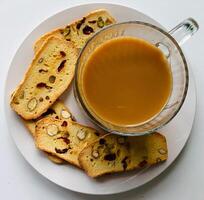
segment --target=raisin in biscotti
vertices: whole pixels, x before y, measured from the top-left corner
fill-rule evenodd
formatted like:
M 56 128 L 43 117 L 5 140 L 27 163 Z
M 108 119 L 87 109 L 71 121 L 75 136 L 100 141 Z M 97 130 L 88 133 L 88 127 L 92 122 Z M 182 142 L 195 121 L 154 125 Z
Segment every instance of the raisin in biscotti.
M 49 153 L 67 161 L 68 162 L 76 166 L 80 167 L 78 160 L 78 158 L 79 154 L 84 147 L 93 142 L 97 140 L 101 135 L 95 130 L 91 128 L 84 126 L 81 125 L 75 122 L 70 121 L 70 122 L 54 119 L 52 117 L 48 117 L 44 119 L 43 119 L 38 122 L 37 123 L 35 137 L 36 146 L 41 150 Z
M 102 10 L 97 10 L 92 12 L 85 16 L 81 19 L 74 22 L 68 25 L 64 28 L 58 29 L 50 32 L 44 35 L 36 41 L 35 45 L 34 46 L 34 51 L 37 52 L 46 40 L 48 38 L 51 36 L 56 36 L 60 38 L 64 39 L 68 41 L 72 41 L 75 45 L 77 48 L 81 49 L 84 45 L 87 40 L 92 36 L 92 34 L 96 32 L 102 28 L 108 25 L 112 24 L 116 22 L 114 18 L 105 10 L 100 9 Z
M 79 162 L 82 168 L 86 171 L 89 176 L 93 177 L 97 177 L 106 174 L 110 173 L 127 171 L 135 169 L 153 165 L 160 162 L 167 160 L 167 146 L 166 142 L 165 137 L 158 133 L 153 134 L 148 136 L 134 137 L 124 137 L 111 134 L 101 138 L 97 141 L 84 148 L 81 152 L 79 156 Z
M 38 118 L 34 120 L 23 120 L 25 125 L 28 129 L 32 135 L 33 136 L 35 136 L 35 128 L 37 121 L 38 121 L 46 117 L 51 116 L 56 119 L 60 119 L 63 120 L 68 121 L 68 122 L 72 120 L 72 116 L 70 112 L 64 104 L 58 100 L 49 108 L 49 109 Z M 48 153 L 46 153 L 48 158 L 53 162 L 57 164 L 62 164 L 66 162 L 58 157 Z
M 65 41 L 55 37 L 50 37 L 43 46 L 38 52 L 32 62 L 26 74 L 24 79 L 18 87 L 14 93 L 11 98 L 11 107 L 23 118 L 27 120 L 31 119 L 35 119 L 41 116 L 56 100 L 69 86 L 74 76 L 75 65 L 77 58 L 77 50 L 74 45 L 70 42 Z

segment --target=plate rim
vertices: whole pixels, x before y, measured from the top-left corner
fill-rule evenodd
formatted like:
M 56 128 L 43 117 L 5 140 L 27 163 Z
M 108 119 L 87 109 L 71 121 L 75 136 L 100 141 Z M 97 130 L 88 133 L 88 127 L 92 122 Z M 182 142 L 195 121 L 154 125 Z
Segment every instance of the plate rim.
M 9 74 L 11 70 L 11 66 L 13 65 L 14 59 L 16 55 L 26 40 L 37 28 L 50 19 L 63 12 L 67 12 L 67 10 L 70 10 L 77 7 L 90 6 L 88 5 L 94 6 L 92 5 L 103 6 L 119 6 L 127 8 L 125 9 L 130 9 L 135 11 L 142 15 L 146 16 L 148 18 L 156 23 L 161 27 L 165 29 L 160 23 L 146 14 L 141 12 L 130 6 L 126 6 L 122 4 L 118 3 L 102 3 L 99 2 L 95 3 L 87 3 L 77 4 L 73 6 L 58 11 L 44 19 L 38 24 L 27 34 L 26 35 L 23 40 L 17 48 L 17 49 L 14 54 L 10 63 L 9 62 L 9 67 L 6 76 L 4 88 L 4 96 L 3 100 L 4 110 L 6 125 L 7 129 L 13 140 L 18 150 L 29 165 L 34 169 L 41 175 L 53 183 L 61 187 L 69 190 L 72 191 L 83 194 L 100 195 L 104 195 L 117 194 L 139 188 L 164 173 L 172 164 L 180 154 L 185 146 L 191 134 L 191 132 L 194 122 L 195 118 L 197 101 L 197 97 L 195 79 L 193 74 L 189 63 L 187 58 L 188 65 L 190 73 L 191 85 L 193 86 L 195 97 L 195 102 L 194 113 L 192 123 L 192 125 L 189 131 L 189 133 L 185 141 L 183 146 L 171 163 L 157 174 L 157 175 L 149 179 L 138 186 L 123 189 L 119 191 L 114 192 L 100 193 L 92 193 L 84 191 L 79 191 L 75 189 L 69 188 L 59 183 L 55 182 L 52 178 L 48 177 L 40 170 L 35 166 L 34 166 L 32 162 L 28 160 L 16 142 L 13 134 L 11 133 L 8 122 L 8 117 L 7 110 L 9 107 L 9 100 L 7 88 L 8 84 L 8 80 Z M 184 50 L 184 54 L 185 56 L 185 52 Z

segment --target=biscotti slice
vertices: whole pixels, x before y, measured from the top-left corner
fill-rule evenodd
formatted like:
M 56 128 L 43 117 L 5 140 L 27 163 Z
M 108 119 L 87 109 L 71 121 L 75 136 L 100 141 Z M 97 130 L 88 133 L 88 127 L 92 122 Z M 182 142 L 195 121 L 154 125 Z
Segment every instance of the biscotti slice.
M 35 45 L 34 46 L 34 51 L 37 52 L 41 47 L 48 37 L 52 36 L 56 36 L 60 38 L 64 39 L 68 41 L 72 41 L 75 45 L 77 48 L 81 49 L 84 45 L 87 40 L 96 32 L 102 28 L 108 25 L 112 24 L 116 22 L 114 18 L 109 14 L 107 10 L 101 9 L 92 12 L 80 19 L 68 25 L 64 28 L 58 29 L 53 31 L 46 34 L 36 41 Z
M 101 138 L 97 141 L 84 148 L 81 152 L 79 156 L 79 162 L 82 168 L 86 171 L 89 176 L 93 177 L 97 177 L 106 174 L 110 173 L 127 171 L 152 165 L 167 160 L 167 145 L 165 137 L 158 133 L 154 133 L 154 134 L 146 136 L 136 137 L 124 137 L 111 134 Z
M 56 100 L 69 86 L 74 76 L 75 65 L 77 58 L 77 51 L 73 44 L 64 40 L 54 37 L 50 37 L 36 55 L 31 64 L 26 74 L 24 79 L 18 87 L 14 93 L 11 98 L 11 107 L 23 118 L 27 120 L 31 119 L 35 119 L 41 116 Z
M 51 116 L 57 119 L 65 120 L 69 121 L 68 122 L 72 120 L 72 116 L 70 112 L 67 108 L 61 101 L 57 100 L 49 109 L 38 118 L 34 120 L 23 120 L 25 125 L 33 136 L 35 136 L 35 128 L 37 121 L 41 120 L 41 119 L 46 117 Z M 48 153 L 46 153 L 48 158 L 53 162 L 57 164 L 62 164 L 66 162 L 62 159 L 58 158 L 58 157 Z
M 45 152 L 45 154 L 46 154 L 48 159 L 54 163 L 57 164 L 64 164 L 68 163 L 64 160 L 56 156 Z
M 67 161 L 68 162 L 79 167 L 80 167 L 78 160 L 78 158 L 79 154 L 84 147 L 93 142 L 97 140 L 101 135 L 95 130 L 91 128 L 84 126 L 81 125 L 75 122 L 70 121 L 70 122 L 55 119 L 51 117 L 47 117 L 37 122 L 35 138 L 36 146 L 41 150 L 49 153 Z
M 25 125 L 33 136 L 35 136 L 35 127 L 37 122 L 42 119 L 50 116 L 56 119 L 67 120 L 68 122 L 73 120 L 73 117 L 71 113 L 65 105 L 59 100 L 57 100 L 49 109 L 38 118 L 33 120 L 23 120 Z

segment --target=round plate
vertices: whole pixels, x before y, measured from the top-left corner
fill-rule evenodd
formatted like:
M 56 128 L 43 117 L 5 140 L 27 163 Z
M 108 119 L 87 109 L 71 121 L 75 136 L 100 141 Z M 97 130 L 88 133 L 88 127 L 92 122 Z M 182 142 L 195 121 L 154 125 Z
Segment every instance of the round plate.
M 175 118 L 166 126 L 160 132 L 166 136 L 168 144 L 169 154 L 168 160 L 164 163 L 157 166 L 146 169 L 124 173 L 104 176 L 99 179 L 93 179 L 89 177 L 82 171 L 70 165 L 57 165 L 50 162 L 44 154 L 36 149 L 32 138 L 20 119 L 10 108 L 9 103 L 12 90 L 15 89 L 19 82 L 23 77 L 26 70 L 33 57 L 33 44 L 37 38 L 46 32 L 58 27 L 62 27 L 74 20 L 79 18 L 91 11 L 96 9 L 103 8 L 108 9 L 111 14 L 115 17 L 118 22 L 132 20 L 139 20 L 151 23 L 161 27 L 161 25 L 149 17 L 133 9 L 119 5 L 107 4 L 88 4 L 67 9 L 49 18 L 43 22 L 31 32 L 21 45 L 15 55 L 11 64 L 8 74 L 5 91 L 5 108 L 6 118 L 9 130 L 19 150 L 27 161 L 42 175 L 51 181 L 65 188 L 78 192 L 90 194 L 113 194 L 129 190 L 140 186 L 148 182 L 157 176 L 167 168 L 175 159 L 179 154 L 184 146 L 190 134 L 191 129 L 195 113 L 196 97 L 193 78 L 190 72 L 190 81 L 189 88 L 186 100 L 182 108 Z M 73 92 L 69 91 L 64 96 L 64 101 L 76 118 L 78 122 L 89 125 L 92 125 L 81 113 L 73 97 Z

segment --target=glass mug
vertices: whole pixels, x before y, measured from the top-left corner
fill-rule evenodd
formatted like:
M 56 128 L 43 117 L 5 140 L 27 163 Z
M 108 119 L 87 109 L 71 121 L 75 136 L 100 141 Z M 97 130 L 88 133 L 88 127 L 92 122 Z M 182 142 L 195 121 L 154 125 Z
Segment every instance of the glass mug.
M 81 51 L 76 66 L 76 73 L 74 83 L 74 91 L 75 97 L 78 103 L 87 116 L 90 118 L 93 123 L 108 132 L 121 135 L 138 136 L 151 133 L 162 127 L 174 118 L 183 104 L 187 93 L 189 80 L 188 66 L 185 58 L 180 46 L 186 41 L 197 31 L 199 27 L 197 23 L 194 19 L 190 18 L 185 20 L 170 31 L 167 32 L 160 28 L 151 24 L 139 21 L 134 21 L 118 23 L 107 27 L 94 34 L 88 41 Z M 94 113 L 90 108 L 84 97 L 82 87 L 82 75 L 84 71 L 84 67 L 89 57 L 96 48 L 105 42 L 111 39 L 124 36 L 136 37 L 143 39 L 160 48 L 169 61 L 171 73 L 172 73 L 172 92 L 164 108 L 155 116 L 142 124 L 131 126 L 123 126 L 115 125 L 105 121 Z

